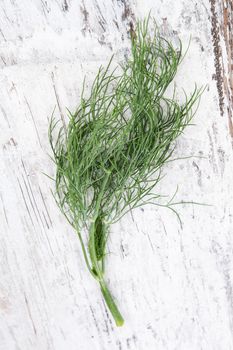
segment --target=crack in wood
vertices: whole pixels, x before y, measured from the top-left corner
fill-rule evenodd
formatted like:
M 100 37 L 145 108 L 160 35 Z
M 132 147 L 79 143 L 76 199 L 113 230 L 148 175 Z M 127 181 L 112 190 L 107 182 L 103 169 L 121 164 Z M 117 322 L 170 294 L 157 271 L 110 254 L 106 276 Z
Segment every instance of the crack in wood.
M 52 71 L 51 76 L 54 92 L 56 99 L 59 111 L 62 123 L 63 125 L 65 131 L 66 129 L 65 118 L 63 113 L 62 110 L 59 97 L 56 87 L 55 82 L 54 74 Z
M 216 11 L 216 0 L 210 0 L 211 10 L 211 32 L 212 36 L 213 48 L 215 59 L 215 76 L 217 87 L 219 99 L 219 103 L 220 113 L 222 116 L 224 113 L 224 103 L 223 82 L 223 75 L 222 58 L 222 54 L 220 46 L 220 39 L 219 30 L 218 15 Z
M 133 11 L 130 5 L 130 2 L 127 0 L 121 0 L 122 5 L 123 3 L 124 9 L 122 15 L 122 19 L 123 21 L 128 20 L 130 19 L 135 21 L 135 16 Z
M 89 22 L 89 13 L 86 8 L 84 1 L 82 0 L 82 2 L 80 6 L 80 10 L 83 16 L 83 26 L 82 31 L 83 35 L 85 35 L 87 31 L 91 32 Z
M 223 79 L 225 96 L 226 96 L 227 106 L 228 120 L 229 130 L 232 140 L 232 147 L 233 145 L 233 124 L 232 119 L 233 97 L 233 39 L 232 35 L 233 29 L 233 0 L 228 0 L 224 1 L 222 0 L 223 15 L 221 25 L 221 32 L 224 39 L 227 59 L 226 66 L 226 72 L 224 69 L 224 81 Z
M 35 119 L 30 106 L 25 96 L 24 97 L 25 101 L 29 111 L 30 115 L 32 119 L 33 123 L 36 133 L 40 147 L 42 148 L 41 140 L 40 137 L 38 129 L 36 124 Z
M 7 42 L 6 38 L 2 30 L 1 29 L 0 27 L 0 32 L 5 42 Z
M 68 0 L 64 0 L 62 6 L 63 11 L 66 12 L 68 11 L 69 7 L 67 1 Z
M 28 314 L 30 320 L 33 328 L 34 334 L 37 335 L 37 332 L 34 321 L 33 320 L 31 312 L 29 305 L 28 300 L 24 292 L 24 298 L 26 306 L 26 307 Z
M 221 7 L 220 16 L 218 16 L 218 12 L 216 9 L 216 0 L 210 0 L 211 8 L 211 19 L 212 29 L 211 31 L 214 50 L 215 62 L 215 77 L 217 85 L 218 94 L 219 98 L 219 106 L 221 115 L 225 114 L 224 113 L 224 105 L 226 102 L 226 110 L 228 118 L 228 123 L 229 131 L 232 141 L 232 148 L 233 146 L 233 124 L 232 119 L 233 97 L 233 41 L 232 37 L 233 23 L 233 0 L 222 0 L 220 3 Z M 221 38 L 220 33 L 224 40 L 225 45 L 226 57 L 226 65 L 223 57 L 223 53 L 221 49 Z
M 7 118 L 7 114 L 1 105 L 0 104 L 0 109 L 7 124 L 8 128 L 11 128 L 8 117 Z
M 7 224 L 8 227 L 9 225 L 9 223 L 8 218 L 6 212 L 5 206 L 2 195 L 0 192 L 0 197 L 2 204 L 3 212 L 5 219 L 5 220 Z
M 20 190 L 23 200 L 24 203 L 30 219 L 32 225 L 35 229 L 35 227 L 30 211 L 25 197 L 24 192 L 18 177 L 17 176 L 17 180 Z
M 47 216 L 49 220 L 50 225 L 49 224 L 47 224 L 49 229 L 50 226 L 51 225 L 52 227 L 52 222 L 47 206 L 43 195 L 41 189 L 39 185 L 39 192 L 44 206 Z M 47 220 L 45 221 L 47 222 Z M 44 216 L 44 213 L 43 214 Z

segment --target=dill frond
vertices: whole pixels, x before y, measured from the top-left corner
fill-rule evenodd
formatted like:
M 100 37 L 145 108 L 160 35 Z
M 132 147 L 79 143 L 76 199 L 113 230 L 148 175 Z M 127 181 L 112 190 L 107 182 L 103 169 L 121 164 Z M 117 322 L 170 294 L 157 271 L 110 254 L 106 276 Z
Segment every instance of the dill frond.
M 58 205 L 70 224 L 74 227 L 80 240 L 82 249 L 87 266 L 90 272 L 99 283 L 105 300 L 118 326 L 122 325 L 124 321 L 110 293 L 104 280 L 104 261 L 106 254 L 106 244 L 111 224 L 117 221 L 130 210 L 136 207 L 150 203 L 156 204 L 161 195 L 153 193 L 154 188 L 161 179 L 161 170 L 164 164 L 171 159 L 174 148 L 174 142 L 191 120 L 194 114 L 194 106 L 199 97 L 202 90 L 195 88 L 190 97 L 185 96 L 185 101 L 182 105 L 175 99 L 175 90 L 171 99 L 165 96 L 166 90 L 174 78 L 181 60 L 182 44 L 176 50 L 171 43 L 160 36 L 158 29 L 155 25 L 153 33 L 149 34 L 149 18 L 137 24 L 135 34 L 131 39 L 131 58 L 117 70 L 110 70 L 111 63 L 105 68 L 100 68 L 93 83 L 89 97 L 84 97 L 84 88 L 82 94 L 80 103 L 75 113 L 69 113 L 69 122 L 66 128 L 62 125 L 55 136 L 54 130 L 58 128 L 58 123 L 52 117 L 49 128 L 49 138 L 56 167 L 55 186 L 55 197 Z M 84 244 L 82 231 L 88 229 L 88 245 Z

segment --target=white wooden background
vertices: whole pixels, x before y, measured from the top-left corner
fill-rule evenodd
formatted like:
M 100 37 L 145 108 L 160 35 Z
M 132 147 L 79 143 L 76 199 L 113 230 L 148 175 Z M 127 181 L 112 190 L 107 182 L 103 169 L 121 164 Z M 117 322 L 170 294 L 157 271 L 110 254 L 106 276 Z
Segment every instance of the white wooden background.
M 0 140 L 1 144 L 0 183 L 0 214 L 1 218 L 0 245 L 0 350 L 106 350 L 166 350 L 233 350 L 233 230 L 232 226 L 233 200 L 233 127 L 231 122 L 233 87 L 232 68 L 233 46 L 232 40 L 233 12 L 233 0 L 176 0 L 0 0 Z M 175 39 L 179 37 L 187 48 L 191 34 L 191 46 L 176 78 L 177 86 L 191 91 L 195 84 L 208 85 L 195 118 L 196 126 L 189 128 L 179 140 L 176 156 L 202 155 L 206 158 L 193 158 L 170 163 L 164 170 L 167 175 L 161 186 L 162 193 L 171 195 L 179 184 L 178 200 L 191 200 L 208 203 L 213 206 L 182 205 L 178 208 L 184 224 L 181 229 L 175 216 L 166 209 L 147 208 L 139 209 L 128 215 L 112 228 L 107 265 L 107 280 L 125 319 L 125 327 L 117 329 L 107 311 L 98 287 L 87 271 L 81 253 L 78 239 L 57 208 L 50 192 L 51 183 L 41 172 L 54 173 L 54 167 L 48 156 L 49 150 L 47 135 L 48 119 L 57 104 L 56 115 L 65 114 L 65 107 L 74 110 L 78 102 L 84 74 L 90 83 L 100 64 L 105 64 L 114 52 L 116 61 L 121 61 L 129 47 L 128 34 L 129 22 L 147 15 L 150 8 L 164 34 Z

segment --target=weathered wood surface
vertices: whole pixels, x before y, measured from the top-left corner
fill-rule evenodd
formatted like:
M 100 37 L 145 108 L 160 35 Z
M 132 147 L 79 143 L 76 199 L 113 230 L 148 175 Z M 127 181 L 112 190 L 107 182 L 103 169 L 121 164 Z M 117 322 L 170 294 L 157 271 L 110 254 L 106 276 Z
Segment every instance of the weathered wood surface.
M 67 350 L 112 349 L 165 350 L 233 350 L 233 239 L 232 218 L 233 196 L 232 186 L 233 160 L 232 140 L 233 136 L 232 114 L 233 94 L 232 62 L 233 54 L 233 1 L 220 1 L 124 0 L 48 0 L 0 0 L 0 120 L 1 136 L 0 195 L 1 232 L 0 279 L 0 350 L 42 350 L 46 349 Z M 179 140 L 176 156 L 201 155 L 207 158 L 193 158 L 170 163 L 165 169 L 167 175 L 161 186 L 165 194 L 172 194 L 179 184 L 178 200 L 191 200 L 212 204 L 211 207 L 188 205 L 179 208 L 183 223 L 182 229 L 175 216 L 166 209 L 145 208 L 136 210 L 112 228 L 107 269 L 110 287 L 126 320 L 124 328 L 116 329 L 107 311 L 98 287 L 85 268 L 78 240 L 59 212 L 50 193 L 51 183 L 41 172 L 54 173 L 54 167 L 48 156 L 49 150 L 47 136 L 48 118 L 57 104 L 56 114 L 65 114 L 65 108 L 74 109 L 80 96 L 81 83 L 85 74 L 91 80 L 100 64 L 105 64 L 112 54 L 116 52 L 116 61 L 120 61 L 129 48 L 128 31 L 130 22 L 147 15 L 150 8 L 165 35 L 181 38 L 186 48 L 192 35 L 191 46 L 176 78 L 177 85 L 191 91 L 195 83 L 208 86 L 204 94 L 195 120 L 196 126 L 188 129 Z

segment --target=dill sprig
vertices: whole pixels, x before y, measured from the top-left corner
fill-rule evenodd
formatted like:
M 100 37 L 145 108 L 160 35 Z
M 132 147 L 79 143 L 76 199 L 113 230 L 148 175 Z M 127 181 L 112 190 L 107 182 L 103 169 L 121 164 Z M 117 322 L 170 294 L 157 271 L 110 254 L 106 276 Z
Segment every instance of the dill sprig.
M 54 130 L 58 128 L 58 122 L 52 117 L 49 128 L 49 139 L 53 153 L 53 158 L 56 166 L 55 187 L 55 198 L 62 212 L 78 234 L 87 267 L 94 278 L 99 282 L 102 293 L 117 326 L 123 325 L 124 321 L 104 280 L 104 262 L 106 254 L 106 244 L 111 224 L 117 221 L 130 210 L 136 207 L 150 203 L 157 204 L 161 194 L 154 194 L 154 188 L 160 180 L 162 167 L 171 157 L 175 146 L 174 142 L 191 120 L 194 114 L 193 106 L 199 98 L 201 92 L 196 87 L 190 96 L 185 95 L 185 102 L 181 104 L 175 98 L 175 89 L 172 97 L 168 98 L 164 95 L 175 75 L 181 59 L 182 46 L 180 41 L 178 49 L 160 35 L 155 24 L 150 35 L 149 18 L 137 24 L 136 30 L 131 38 L 131 56 L 127 62 L 116 69 L 111 70 L 112 59 L 106 68 L 100 68 L 92 85 L 89 97 L 84 97 L 84 83 L 79 106 L 75 113 L 68 112 L 69 122 L 67 126 L 62 125 L 55 136 Z M 83 234 L 86 229 L 88 233 L 88 242 L 86 245 Z M 166 205 L 171 208 L 171 201 Z

